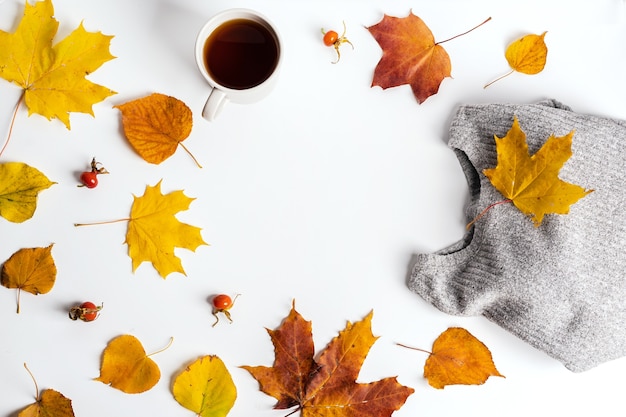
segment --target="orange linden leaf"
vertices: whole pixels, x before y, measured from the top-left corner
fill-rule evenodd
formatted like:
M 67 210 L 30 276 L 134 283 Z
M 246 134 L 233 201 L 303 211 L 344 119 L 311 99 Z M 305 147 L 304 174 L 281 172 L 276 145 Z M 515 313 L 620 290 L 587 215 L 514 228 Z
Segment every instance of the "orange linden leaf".
M 175 98 L 161 94 L 155 93 L 148 96 L 119 105 L 113 106 L 122 112 L 122 121 L 124 132 L 129 142 L 138 154 L 149 163 L 159 164 L 174 154 L 179 145 L 186 150 L 182 143 L 191 133 L 193 121 L 191 111 L 186 104 Z
M 471 385 L 483 384 L 491 376 L 502 376 L 496 368 L 489 350 L 484 344 L 463 328 L 449 328 L 438 337 L 433 344 L 432 353 L 428 358 L 424 367 L 424 376 L 434 388 L 441 389 L 448 385 L 458 384 Z

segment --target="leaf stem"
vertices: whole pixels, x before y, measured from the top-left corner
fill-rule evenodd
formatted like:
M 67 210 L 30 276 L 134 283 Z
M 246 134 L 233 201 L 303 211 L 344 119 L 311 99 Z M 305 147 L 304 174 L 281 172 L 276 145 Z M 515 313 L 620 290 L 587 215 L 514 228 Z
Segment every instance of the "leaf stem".
M 120 219 L 114 220 L 89 223 L 74 223 L 75 228 L 76 227 L 87 226 L 97 225 L 110 224 L 120 222 L 129 221 L 132 219 L 130 218 L 124 218 Z
M 514 70 L 510 70 L 509 72 L 501 76 L 486 84 L 483 88 L 485 89 L 496 82 L 510 75 L 514 72 Z
M 199 168 L 202 168 L 198 161 L 192 153 L 184 146 L 182 142 L 179 142 L 179 145 L 188 153 Z
M 172 337 L 170 337 L 170 339 L 168 343 L 165 347 L 161 349 L 146 355 L 148 357 L 149 357 L 162 352 L 166 350 L 172 345 L 174 338 Z
M 6 140 L 3 146 L 0 150 L 0 156 L 2 155 L 8 144 L 10 140 L 14 124 L 19 107 L 20 108 L 21 104 L 24 100 L 25 90 L 23 90 L 18 101 L 15 106 L 9 129 Z
M 20 314 L 20 302 L 21 288 L 20 286 L 17 290 L 17 308 L 16 313 L 19 314 Z
M 463 33 L 459 34 L 447 39 L 436 43 L 437 44 L 441 44 L 449 41 L 459 37 L 467 34 L 483 25 L 492 19 L 491 16 L 484 21 L 471 29 Z
M 409 349 L 418 351 L 432 355 L 432 352 L 422 349 L 413 347 L 406 345 L 405 345 L 401 343 L 396 343 L 396 345 Z
M 294 414 L 299 411 L 301 411 L 302 407 L 300 406 L 290 412 L 283 417 L 288 417 Z
M 31 377 L 35 386 L 36 394 L 36 401 L 38 402 L 40 399 L 39 394 L 39 390 L 38 385 L 34 376 L 28 367 L 26 363 L 23 364 L 23 365 L 26 370 Z
M 509 199 L 504 199 L 506 200 L 499 201 L 491 204 L 487 207 L 480 213 L 469 223 L 466 225 L 466 229 L 468 230 L 481 218 L 491 209 L 496 206 L 501 204 L 510 203 L 513 201 Z

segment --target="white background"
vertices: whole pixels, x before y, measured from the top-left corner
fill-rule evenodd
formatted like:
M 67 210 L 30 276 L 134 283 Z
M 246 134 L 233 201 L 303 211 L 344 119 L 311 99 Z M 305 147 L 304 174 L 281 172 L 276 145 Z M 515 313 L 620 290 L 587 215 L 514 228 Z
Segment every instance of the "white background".
M 264 328 L 277 328 L 295 298 L 297 310 L 312 323 L 316 348 L 319 352 L 349 321 L 359 321 L 373 309 L 373 333 L 378 336 L 358 379 L 367 382 L 394 375 L 416 391 L 394 416 L 441 415 L 493 416 L 542 415 L 614 415 L 622 411 L 625 358 L 577 375 L 482 317 L 453 317 L 441 313 L 406 288 L 405 281 L 411 254 L 438 250 L 462 238 L 467 185 L 456 158 L 446 145 L 448 125 L 457 106 L 466 103 L 510 102 L 527 103 L 553 97 L 581 112 L 626 119 L 624 68 L 626 64 L 626 6 L 622 0 L 509 1 L 233 0 L 54 0 L 60 40 L 82 22 L 87 30 L 112 35 L 111 53 L 118 58 L 105 64 L 88 78 L 119 93 L 94 106 L 95 117 L 73 113 L 69 132 L 62 123 L 19 110 L 10 142 L 0 162 L 21 161 L 37 168 L 58 184 L 41 193 L 34 218 L 18 225 L 0 218 L 0 264 L 20 248 L 53 246 L 59 276 L 51 293 L 43 295 L 22 294 L 22 313 L 15 314 L 16 291 L 0 288 L 0 417 L 12 416 L 34 400 L 34 387 L 22 364 L 26 361 L 42 388 L 54 388 L 73 400 L 76 416 L 192 416 L 171 395 L 172 378 L 189 362 L 204 354 L 220 355 L 233 375 L 239 396 L 230 416 L 285 416 L 286 410 L 272 410 L 275 400 L 259 391 L 257 383 L 240 365 L 272 365 L 274 349 Z M 278 85 L 270 96 L 254 105 L 228 105 L 215 123 L 205 121 L 199 116 L 209 89 L 197 70 L 193 55 L 196 32 L 212 14 L 230 7 L 251 7 L 263 12 L 278 26 L 284 41 L 284 60 Z M 468 35 L 444 44 L 452 60 L 452 77 L 443 81 L 439 93 L 419 106 L 407 85 L 385 91 L 369 86 L 382 51 L 366 29 L 387 14 L 404 18 L 411 10 L 423 19 L 439 41 L 461 33 L 491 16 L 492 21 Z M 129 215 L 133 196 L 162 179 L 162 192 L 182 190 L 196 201 L 178 219 L 202 228 L 202 237 L 211 245 L 177 252 L 188 275 L 172 274 L 164 281 L 147 262 L 133 274 L 125 242 L 125 223 L 75 229 L 74 223 L 117 219 Z M 185 143 L 204 167 L 200 170 L 182 149 L 160 165 L 149 165 L 132 150 L 121 132 L 120 115 L 114 106 L 156 92 L 171 95 L 185 102 L 194 111 L 194 130 Z M 436 391 L 422 378 L 425 355 L 395 346 L 399 342 L 427 349 L 438 335 L 450 326 L 463 326 L 489 346 L 498 369 L 506 378 L 492 378 L 483 386 L 455 386 Z M 163 373 L 160 382 L 148 392 L 130 396 L 96 381 L 102 352 L 109 340 L 123 333 L 137 336 L 148 352 L 159 350 L 173 337 L 172 347 L 153 357 Z M 507 45 L 524 34 L 545 32 L 549 51 L 546 70 L 535 76 L 515 74 L 484 90 L 483 85 L 509 70 L 503 54 Z M 210 297 L 217 293 L 242 294 L 232 311 L 234 324 L 222 323 L 212 329 Z M 334 51 L 322 45 L 320 28 L 340 30 L 344 19 L 355 50 L 344 44 L 340 63 L 333 66 Z M 20 89 L 0 79 L 0 128 L 3 142 Z M 77 188 L 78 175 L 95 155 L 110 172 L 96 189 Z M 68 307 L 85 300 L 105 304 L 100 318 L 92 324 L 68 320 Z M 6 0 L 0 4 L 0 29 L 13 32 L 23 13 L 23 1 Z

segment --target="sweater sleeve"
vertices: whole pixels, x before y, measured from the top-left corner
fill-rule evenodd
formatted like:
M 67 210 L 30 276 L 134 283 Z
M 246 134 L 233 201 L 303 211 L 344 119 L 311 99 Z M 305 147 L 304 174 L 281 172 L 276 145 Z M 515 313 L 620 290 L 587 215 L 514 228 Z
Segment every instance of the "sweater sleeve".
M 577 113 L 553 100 L 531 105 L 496 104 L 459 107 L 451 126 L 449 145 L 456 154 L 468 181 L 470 201 L 465 211 L 468 223 L 489 205 L 504 199 L 483 174 L 483 170 L 497 165 L 494 136 L 503 137 L 510 128 L 516 115 L 526 135 L 530 154 L 534 154 L 552 134 L 562 136 L 574 130 L 573 154 L 560 171 L 560 179 L 595 191 L 572 205 L 567 215 L 547 215 L 540 227 L 534 227 L 532 221 L 511 204 L 498 205 L 487 212 L 459 242 L 434 254 L 417 254 L 408 283 L 410 289 L 444 312 L 455 315 L 482 315 L 565 364 L 572 371 L 584 371 L 610 360 L 626 355 L 626 231 L 626 122 Z

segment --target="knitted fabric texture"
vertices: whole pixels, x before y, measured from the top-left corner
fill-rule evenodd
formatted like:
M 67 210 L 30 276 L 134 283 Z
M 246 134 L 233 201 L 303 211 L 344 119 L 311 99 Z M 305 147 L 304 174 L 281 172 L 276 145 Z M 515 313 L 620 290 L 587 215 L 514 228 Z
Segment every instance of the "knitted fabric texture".
M 483 169 L 495 167 L 497 162 L 494 134 L 503 138 L 511 127 L 515 115 L 526 135 L 530 154 L 534 154 L 551 134 L 563 136 L 574 130 L 572 149 L 573 154 L 560 171 L 559 178 L 594 191 L 571 206 L 568 215 L 547 214 L 539 228 L 512 204 L 501 204 L 489 210 L 458 243 L 436 253 L 417 255 L 408 282 L 409 288 L 444 312 L 453 315 L 482 315 L 561 362 L 573 372 L 585 371 L 602 363 L 626 355 L 626 122 L 576 113 L 558 102 L 551 100 L 531 105 L 495 104 L 460 107 L 451 125 L 449 145 L 456 154 L 468 181 L 470 198 L 466 213 L 468 223 L 490 204 L 504 199 L 483 174 Z

